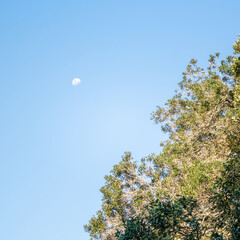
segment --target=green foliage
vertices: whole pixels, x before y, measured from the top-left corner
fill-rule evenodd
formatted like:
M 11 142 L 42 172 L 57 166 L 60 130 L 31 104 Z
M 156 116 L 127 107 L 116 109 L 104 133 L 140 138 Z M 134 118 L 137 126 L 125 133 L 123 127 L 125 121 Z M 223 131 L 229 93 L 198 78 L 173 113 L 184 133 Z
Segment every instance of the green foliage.
M 216 185 L 216 191 L 210 200 L 213 204 L 213 208 L 217 213 L 216 217 L 214 218 L 215 228 L 229 236 L 229 239 L 236 240 L 240 239 L 240 152 L 233 152 L 231 156 L 230 160 L 224 163 L 224 168 L 222 172 L 222 176 L 217 180 Z
M 127 220 L 126 224 L 124 221 L 125 233 L 118 231 L 116 235 L 117 239 L 122 240 L 139 240 L 143 239 L 148 240 L 148 239 L 157 240 L 157 236 L 155 232 L 153 231 L 152 230 L 148 223 L 145 223 L 144 219 L 138 216 L 138 217 Z
M 90 239 L 101 239 L 102 235 L 103 234 L 106 227 L 103 214 L 102 210 L 97 212 L 97 217 L 92 217 L 89 223 L 89 225 L 85 225 L 84 227 L 85 231 L 89 232 L 91 237 L 93 237 Z
M 192 165 L 187 168 L 185 168 L 183 172 L 183 176 L 184 176 L 180 183 L 182 186 L 181 191 L 181 195 L 197 197 L 201 192 L 201 186 L 207 183 L 209 188 L 211 188 L 212 184 L 211 179 L 209 179 L 209 175 L 212 173 L 213 169 L 215 169 L 219 168 L 219 162 L 214 162 L 214 161 L 209 163 L 207 162 L 203 162 L 199 160 L 196 160 Z
M 139 165 L 134 161 L 130 153 L 126 152 L 122 158 L 122 161 L 114 166 L 113 169 L 109 175 L 105 176 L 106 184 L 99 190 L 103 193 L 102 202 L 102 207 L 101 214 L 98 213 L 97 217 L 93 217 L 90 221 L 88 225 L 85 225 L 85 230 L 89 232 L 91 236 L 95 238 L 99 237 L 101 239 L 114 239 L 117 230 L 123 226 L 123 221 L 137 215 L 139 213 L 144 211 L 144 206 L 150 203 L 156 196 L 160 197 L 163 193 L 160 187 L 161 181 L 166 177 L 166 173 L 159 157 L 151 155 L 146 158 L 142 159 L 142 163 Z
M 191 198 L 187 198 L 183 197 L 176 200 L 174 202 L 168 201 L 165 202 L 157 200 L 153 201 L 148 208 L 147 215 L 145 216 L 135 218 L 128 220 L 125 226 L 125 231 L 117 233 L 117 239 L 121 240 L 142 239 L 150 240 L 159 239 L 178 239 L 191 240 L 200 239 L 203 235 L 203 230 L 200 225 L 200 220 L 196 218 L 194 213 L 197 209 L 197 205 L 196 200 Z

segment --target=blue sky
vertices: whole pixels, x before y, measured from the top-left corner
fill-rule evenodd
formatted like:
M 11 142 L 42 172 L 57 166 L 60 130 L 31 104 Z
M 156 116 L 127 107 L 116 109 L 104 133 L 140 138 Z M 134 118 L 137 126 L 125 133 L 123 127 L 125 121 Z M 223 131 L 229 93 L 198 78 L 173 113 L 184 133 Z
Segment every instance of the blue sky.
M 160 126 L 154 124 L 150 119 L 150 114 L 158 105 L 162 106 L 174 93 L 182 73 L 191 58 L 196 58 L 202 66 L 206 66 L 209 54 L 219 52 L 226 56 L 232 54 L 232 45 L 240 32 L 240 0 L 220 1 L 151 1 L 134 0 L 110 1 L 1 1 L 0 10 L 0 134 L 0 240 L 82 240 L 89 239 L 88 235 L 83 231 L 83 227 L 100 207 L 101 199 L 99 189 L 104 183 L 104 177 L 121 158 L 125 150 L 131 151 L 136 160 L 151 153 L 158 153 L 160 149 L 159 142 L 165 138 L 160 131 Z M 76 77 L 81 78 L 81 83 L 74 87 L 71 82 Z

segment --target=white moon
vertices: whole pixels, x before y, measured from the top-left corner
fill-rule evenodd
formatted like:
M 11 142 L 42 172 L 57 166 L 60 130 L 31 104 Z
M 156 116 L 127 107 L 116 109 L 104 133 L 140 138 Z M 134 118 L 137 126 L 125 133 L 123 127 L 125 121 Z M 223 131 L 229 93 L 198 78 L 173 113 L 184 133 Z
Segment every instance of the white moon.
M 72 81 L 72 85 L 75 86 L 79 85 L 81 81 L 79 78 L 74 78 Z

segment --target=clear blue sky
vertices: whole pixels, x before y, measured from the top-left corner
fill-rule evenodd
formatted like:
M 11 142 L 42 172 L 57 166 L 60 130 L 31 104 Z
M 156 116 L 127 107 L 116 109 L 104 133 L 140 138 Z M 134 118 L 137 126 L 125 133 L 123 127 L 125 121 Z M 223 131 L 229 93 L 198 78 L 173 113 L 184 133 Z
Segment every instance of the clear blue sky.
M 84 233 L 83 226 L 100 207 L 101 199 L 99 189 L 104 183 L 104 177 L 121 158 L 125 150 L 131 151 L 136 159 L 160 151 L 159 143 L 164 137 L 160 131 L 160 127 L 150 120 L 150 114 L 157 105 L 163 106 L 164 102 L 172 96 L 183 71 L 191 58 L 199 59 L 200 64 L 206 66 L 208 55 L 220 51 L 224 57 L 232 53 L 232 45 L 240 32 L 240 0 L 184 1 L 139 0 L 65 1 L 26 1 L 1 1 L 0 6 L 0 108 L 1 112 L 0 125 L 0 240 L 89 240 L 88 234 Z M 76 87 L 72 86 L 71 81 L 77 76 L 83 81 Z

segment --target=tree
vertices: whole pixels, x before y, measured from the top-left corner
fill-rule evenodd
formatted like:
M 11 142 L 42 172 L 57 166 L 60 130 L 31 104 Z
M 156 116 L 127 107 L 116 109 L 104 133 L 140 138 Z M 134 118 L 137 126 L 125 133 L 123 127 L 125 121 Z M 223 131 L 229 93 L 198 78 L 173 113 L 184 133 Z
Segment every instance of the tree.
M 226 199 L 225 195 L 220 195 L 221 191 L 230 180 L 233 174 L 226 169 L 226 164 L 231 162 L 238 153 L 232 148 L 239 145 L 240 107 L 240 38 L 234 45 L 234 54 L 220 61 L 218 53 L 210 56 L 208 69 L 205 70 L 197 66 L 197 61 L 192 59 L 183 75 L 183 81 L 179 83 L 180 88 L 172 99 L 168 100 L 164 108 L 160 107 L 152 114 L 152 118 L 156 123 L 160 123 L 163 131 L 169 135 L 169 140 L 160 144 L 164 147 L 159 155 L 151 155 L 142 159 L 140 165 L 133 160 L 130 153 L 125 153 L 121 162 L 115 166 L 109 175 L 105 177 L 107 183 L 100 189 L 103 194 L 102 203 L 102 209 L 90 220 L 89 224 L 85 226 L 85 230 L 89 232 L 91 237 L 97 239 L 116 239 L 116 232 L 123 233 L 126 228 L 126 223 L 131 224 L 136 223 L 148 230 L 149 225 L 143 225 L 142 216 L 148 213 L 147 207 L 155 201 L 166 202 L 173 204 L 181 197 L 197 199 L 198 209 L 194 208 L 192 214 L 196 217 L 197 221 L 201 220 L 201 229 L 204 229 L 204 237 L 218 239 L 234 235 L 231 227 L 222 228 L 220 223 L 213 230 L 213 216 L 221 216 L 224 222 L 226 215 L 218 215 L 222 210 L 217 200 Z M 218 178 L 224 176 L 223 171 L 227 172 L 228 180 L 218 180 L 218 191 L 215 184 Z M 230 227 L 236 219 L 232 217 L 228 222 Z M 235 212 L 231 212 L 234 217 Z M 218 234 L 215 230 L 219 230 Z

